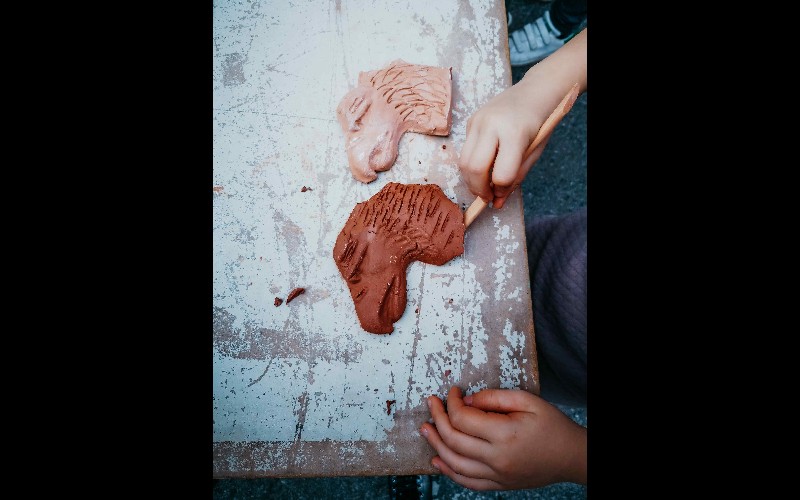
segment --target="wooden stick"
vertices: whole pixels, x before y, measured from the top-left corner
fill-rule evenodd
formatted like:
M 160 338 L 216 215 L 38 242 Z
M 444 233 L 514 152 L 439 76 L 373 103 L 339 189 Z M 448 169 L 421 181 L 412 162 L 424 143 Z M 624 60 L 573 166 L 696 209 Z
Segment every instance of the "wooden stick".
M 483 198 L 477 197 L 471 205 L 466 209 L 464 217 L 464 221 L 465 227 L 469 227 L 470 225 L 477 217 L 489 204 L 482 199 Z
M 561 120 L 571 109 L 579 94 L 579 84 L 575 83 L 556 108 L 547 119 L 541 127 L 533 141 L 526 150 L 523 156 L 523 161 L 529 157 L 532 153 L 553 130 Z M 475 201 L 471 204 L 465 212 L 464 222 L 467 228 L 488 205 L 482 198 L 477 197 Z

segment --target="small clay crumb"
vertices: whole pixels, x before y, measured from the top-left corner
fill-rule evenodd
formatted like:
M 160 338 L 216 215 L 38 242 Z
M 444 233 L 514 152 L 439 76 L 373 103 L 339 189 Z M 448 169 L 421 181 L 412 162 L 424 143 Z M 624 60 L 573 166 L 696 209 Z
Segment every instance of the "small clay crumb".
M 443 151 L 444 150 L 446 149 L 446 145 L 443 144 L 442 147 Z
M 450 305 L 451 304 L 453 303 L 453 299 L 451 297 L 449 300 Z
M 300 287 L 293 289 L 289 294 L 286 300 L 287 305 L 289 303 L 295 298 L 299 295 L 304 293 L 305 289 L 301 287 Z
M 280 297 L 275 297 L 274 301 L 274 305 L 277 307 L 281 305 L 283 303 L 283 299 L 279 298 Z
M 451 371 L 452 370 L 448 369 L 444 372 L 444 375 L 445 377 L 449 377 L 450 373 L 451 375 Z
M 310 187 L 303 186 L 301 190 L 301 192 L 312 191 L 312 188 Z
M 391 405 L 396 403 L 396 400 L 386 400 L 387 411 L 387 415 L 391 414 Z
M 415 313 L 418 314 L 419 314 L 419 308 L 418 306 L 415 310 Z
M 220 193 L 225 189 L 221 186 L 214 186 L 213 189 L 214 192 L 216 193 Z

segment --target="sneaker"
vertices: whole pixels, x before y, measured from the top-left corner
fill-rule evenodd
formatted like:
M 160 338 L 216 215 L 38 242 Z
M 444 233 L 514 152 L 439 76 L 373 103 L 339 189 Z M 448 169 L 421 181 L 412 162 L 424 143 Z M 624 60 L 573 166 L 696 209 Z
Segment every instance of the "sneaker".
M 523 66 L 535 63 L 543 59 L 565 44 L 566 40 L 558 39 L 561 34 L 554 26 L 551 21 L 549 11 L 545 11 L 542 17 L 537 18 L 533 23 L 528 23 L 521 29 L 512 32 L 509 41 L 510 62 L 512 66 Z

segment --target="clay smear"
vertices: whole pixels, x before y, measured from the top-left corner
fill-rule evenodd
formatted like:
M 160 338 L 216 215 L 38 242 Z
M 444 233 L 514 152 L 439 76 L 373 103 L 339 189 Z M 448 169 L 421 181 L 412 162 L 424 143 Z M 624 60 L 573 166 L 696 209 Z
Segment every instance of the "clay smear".
M 382 69 L 359 73 L 358 86 L 346 94 L 336 109 L 337 118 L 345 134 L 347 154 L 352 175 L 361 182 L 368 183 L 377 178 L 377 172 L 390 169 L 397 158 L 400 138 L 407 131 L 430 135 L 449 136 L 451 126 L 452 68 L 448 68 L 411 64 L 399 59 Z
M 334 245 L 333 255 L 340 272 L 348 285 L 361 326 L 368 332 L 381 334 L 393 332 L 393 323 L 401 318 L 406 306 L 406 268 L 414 260 L 440 266 L 464 252 L 464 227 L 462 211 L 455 203 L 448 199 L 439 186 L 431 185 L 390 183 L 365 202 L 357 203 Z

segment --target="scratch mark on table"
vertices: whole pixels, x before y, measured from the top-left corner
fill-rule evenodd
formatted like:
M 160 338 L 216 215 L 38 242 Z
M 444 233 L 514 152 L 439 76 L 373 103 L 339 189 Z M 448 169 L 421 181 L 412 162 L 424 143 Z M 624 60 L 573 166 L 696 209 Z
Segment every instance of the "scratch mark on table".
M 417 351 L 417 347 L 421 337 L 421 334 L 419 326 L 420 322 L 420 315 L 415 315 L 415 325 L 416 325 L 412 347 L 410 368 L 409 369 L 408 387 L 406 395 L 406 407 L 410 407 L 412 403 L 411 400 L 411 392 L 414 385 L 413 375 Z M 421 299 L 424 295 L 425 285 L 425 268 L 428 266 L 424 263 L 420 263 L 423 267 L 420 279 L 419 294 L 418 303 L 420 303 Z
M 266 368 L 262 374 L 256 379 L 249 384 L 248 383 L 248 387 L 250 387 L 258 382 L 265 376 L 275 358 L 271 358 Z
M 304 455 L 300 452 L 302 445 L 301 441 L 302 433 L 305 422 L 308 404 L 308 392 L 304 392 L 298 398 L 299 407 L 295 413 L 298 418 L 296 424 L 294 438 L 291 448 L 291 452 L 292 462 L 297 466 L 300 460 Z
M 295 431 L 294 439 L 297 443 L 301 440 L 302 432 L 305 422 L 308 403 L 308 393 L 304 392 L 303 394 L 299 396 L 298 401 L 300 406 L 295 414 L 299 417 L 296 424 Z
M 251 111 L 251 113 L 272 116 L 305 120 L 314 120 L 328 122 L 332 123 L 336 122 L 336 118 L 330 118 L 330 119 L 318 117 L 297 115 L 291 114 L 285 114 L 269 112 L 257 111 Z

